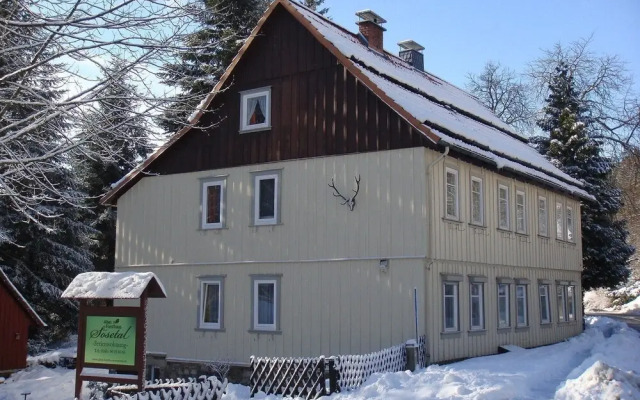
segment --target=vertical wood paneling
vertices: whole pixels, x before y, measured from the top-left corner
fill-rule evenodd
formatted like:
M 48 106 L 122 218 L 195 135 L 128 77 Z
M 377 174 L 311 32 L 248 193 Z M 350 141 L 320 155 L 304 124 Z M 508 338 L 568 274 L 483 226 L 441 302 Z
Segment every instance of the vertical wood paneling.
M 19 369 L 26 367 L 27 350 L 28 330 L 31 320 L 27 313 L 23 308 L 8 291 L 2 283 L 0 283 L 0 344 L 0 371 Z

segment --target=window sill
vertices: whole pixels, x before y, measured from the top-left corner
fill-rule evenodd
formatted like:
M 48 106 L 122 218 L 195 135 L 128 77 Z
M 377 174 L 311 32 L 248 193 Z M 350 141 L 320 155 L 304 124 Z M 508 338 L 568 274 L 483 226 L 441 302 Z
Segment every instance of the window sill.
M 281 222 L 277 222 L 273 223 L 258 223 L 260 224 L 253 223 L 249 225 L 250 228 L 269 227 L 271 227 L 285 225 Z
M 262 334 L 281 335 L 283 331 L 279 330 L 262 330 L 250 329 L 246 332 L 254 334 Z
M 469 336 L 477 336 L 484 335 L 487 333 L 486 329 L 472 329 L 467 332 Z
M 555 239 L 557 243 L 565 245 L 576 246 L 576 242 L 574 241 L 568 241 L 563 239 L 559 239 L 557 238 Z
M 215 332 L 213 333 L 222 332 L 226 332 L 226 330 L 224 327 L 218 328 L 211 328 L 201 327 L 197 327 L 193 329 L 196 331 L 207 332 Z
M 253 128 L 247 129 L 243 129 L 239 130 L 239 134 L 243 134 L 250 133 L 265 131 L 271 130 L 272 128 L 271 126 L 267 126 L 265 127 Z
M 224 230 L 228 230 L 229 228 L 228 226 L 224 226 L 224 225 L 220 227 L 201 227 L 197 230 L 199 231 L 204 232 L 212 231 L 215 232 L 219 232 Z
M 554 325 L 550 322 L 544 322 L 540 324 L 540 327 L 543 328 L 552 328 L 553 326 Z
M 542 240 L 549 241 L 550 239 L 550 237 L 546 235 L 543 235 L 538 233 L 537 236 L 538 238 Z
M 512 331 L 512 327 L 510 326 L 506 327 L 498 327 L 497 329 L 498 333 L 505 333 L 510 332 Z
M 443 217 L 442 220 L 445 222 L 457 224 L 462 224 L 463 222 L 458 218 L 447 217 Z
M 461 336 L 461 332 L 459 331 L 443 331 L 445 332 L 440 332 L 441 339 L 442 338 L 460 338 Z
M 530 327 L 528 325 L 526 325 L 521 326 L 517 326 L 515 329 L 516 332 L 525 332 L 529 331 Z
M 479 229 L 486 229 L 489 228 L 485 225 L 483 224 L 479 224 L 470 222 L 467 224 L 471 227 Z

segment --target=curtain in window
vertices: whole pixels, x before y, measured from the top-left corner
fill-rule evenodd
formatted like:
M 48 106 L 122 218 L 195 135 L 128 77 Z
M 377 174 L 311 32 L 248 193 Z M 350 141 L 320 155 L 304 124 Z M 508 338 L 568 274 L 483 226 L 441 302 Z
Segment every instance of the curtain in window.
M 220 286 L 217 284 L 205 284 L 206 291 L 205 298 L 204 318 L 203 319 L 205 323 L 219 323 L 219 290 Z
M 271 283 L 267 283 L 263 284 L 258 284 L 258 324 L 262 324 L 267 325 L 275 324 L 275 285 Z
M 261 124 L 265 123 L 266 119 L 265 115 L 266 111 L 266 96 L 256 96 L 258 97 L 249 98 L 247 101 L 247 125 L 252 125 Z

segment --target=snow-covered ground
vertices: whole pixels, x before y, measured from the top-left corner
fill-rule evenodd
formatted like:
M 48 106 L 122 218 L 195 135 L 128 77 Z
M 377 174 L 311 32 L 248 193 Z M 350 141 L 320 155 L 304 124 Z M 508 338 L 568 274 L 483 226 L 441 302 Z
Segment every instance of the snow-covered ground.
M 513 346 L 513 351 L 500 355 L 476 358 L 444 366 L 434 365 L 414 373 L 406 372 L 375 374 L 357 391 L 331 395 L 330 400 L 387 399 L 561 399 L 640 399 L 640 333 L 631 329 L 625 324 L 603 317 L 588 317 L 586 332 L 563 343 L 532 349 L 520 349 Z M 67 400 L 72 398 L 75 371 L 61 368 L 51 369 L 38 365 L 12 375 L 4 384 L 0 384 L 0 400 L 18 400 L 23 398 L 19 393 L 30 392 L 29 400 Z M 224 399 L 229 400 L 249 399 L 249 387 L 231 384 Z M 49 353 L 40 357 L 50 360 L 71 349 L 64 349 L 56 354 Z M 274 400 L 279 396 L 259 395 L 254 398 Z

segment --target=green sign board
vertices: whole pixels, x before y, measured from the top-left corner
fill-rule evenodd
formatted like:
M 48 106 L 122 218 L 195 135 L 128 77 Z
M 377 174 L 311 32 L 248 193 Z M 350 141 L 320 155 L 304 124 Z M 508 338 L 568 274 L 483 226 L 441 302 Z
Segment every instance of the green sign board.
M 136 353 L 136 317 L 108 316 L 87 316 L 86 320 L 85 363 L 111 364 L 116 365 L 134 366 Z

